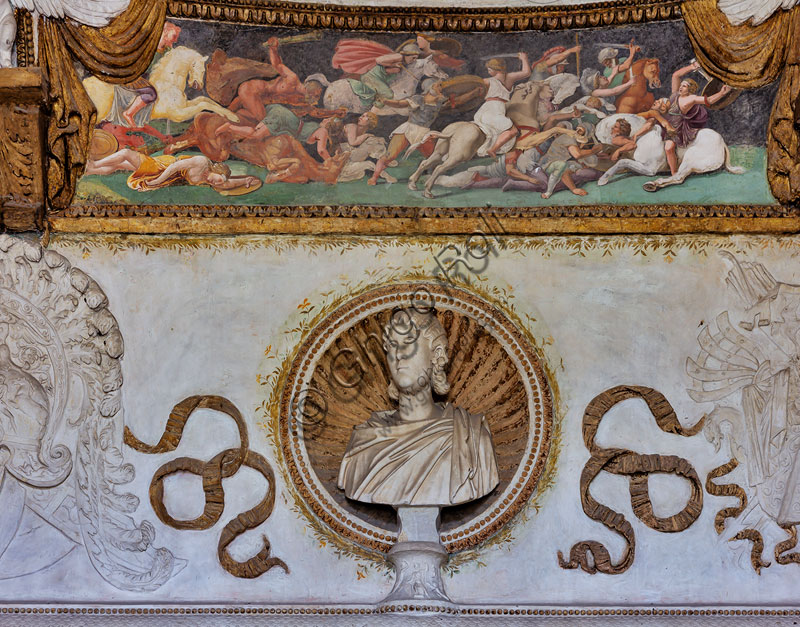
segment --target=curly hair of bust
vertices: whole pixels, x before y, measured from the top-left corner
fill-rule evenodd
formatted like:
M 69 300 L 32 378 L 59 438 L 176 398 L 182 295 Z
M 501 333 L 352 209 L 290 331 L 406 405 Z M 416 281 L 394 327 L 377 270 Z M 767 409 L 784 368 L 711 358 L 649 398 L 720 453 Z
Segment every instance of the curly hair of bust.
M 394 311 L 390 320 L 384 327 L 383 334 L 385 342 L 392 332 L 405 335 L 412 334 L 418 341 L 423 338 L 428 341 L 432 354 L 430 382 L 435 393 L 444 396 L 450 389 L 445 370 L 449 360 L 447 349 L 448 345 L 446 332 L 433 311 L 420 311 L 414 308 L 402 308 Z M 388 391 L 390 398 L 397 400 L 399 396 L 399 391 L 395 383 L 391 380 Z M 397 325 L 397 317 L 403 322 Z M 402 328 L 407 326 L 407 330 Z

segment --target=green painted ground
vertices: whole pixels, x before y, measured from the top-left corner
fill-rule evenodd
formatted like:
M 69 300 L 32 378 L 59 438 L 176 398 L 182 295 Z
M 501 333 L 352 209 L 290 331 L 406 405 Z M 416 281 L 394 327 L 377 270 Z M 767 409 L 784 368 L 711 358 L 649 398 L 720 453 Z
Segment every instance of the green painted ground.
M 766 205 L 775 203 L 766 180 L 766 152 L 764 148 L 736 146 L 730 148 L 733 165 L 743 166 L 747 171 L 741 175 L 720 172 L 690 177 L 683 185 L 669 187 L 654 193 L 643 191 L 642 184 L 650 178 L 637 176 L 616 180 L 601 188 L 591 182 L 584 186 L 589 195 L 580 198 L 566 191 L 554 194 L 549 200 L 543 200 L 537 192 L 503 192 L 499 189 L 483 190 L 467 190 L 434 188 L 436 199 L 425 199 L 421 193 L 408 190 L 405 181 L 418 165 L 420 158 L 413 158 L 388 171 L 401 180 L 393 185 L 383 184 L 373 187 L 367 185 L 365 180 L 328 186 L 320 183 L 267 185 L 248 195 L 236 197 L 223 196 L 206 187 L 178 186 L 146 192 L 137 192 L 126 187 L 127 173 L 104 176 L 85 176 L 79 184 L 75 204 L 165 204 L 198 205 L 240 204 L 245 205 L 349 205 L 461 207 L 470 206 L 529 207 L 552 205 L 622 204 L 738 204 Z M 234 174 L 253 174 L 263 179 L 266 170 L 246 163 L 230 160 L 229 164 Z

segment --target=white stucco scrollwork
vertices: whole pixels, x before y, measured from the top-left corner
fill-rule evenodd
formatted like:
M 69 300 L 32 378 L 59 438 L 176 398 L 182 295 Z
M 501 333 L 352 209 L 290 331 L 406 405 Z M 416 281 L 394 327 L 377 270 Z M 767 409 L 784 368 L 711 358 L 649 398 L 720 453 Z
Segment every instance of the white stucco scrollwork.
M 740 25 L 751 20 L 754 25 L 762 23 L 777 11 L 781 9 L 787 10 L 793 7 L 797 4 L 798 0 L 718 0 L 718 8 L 727 16 L 729 21 L 735 25 Z
M 99 27 L 105 26 L 115 17 L 125 11 L 131 0 L 0 0 L 0 67 L 13 67 L 12 52 L 16 34 L 16 24 L 14 16 L 14 8 L 30 10 L 34 15 L 49 18 L 67 18 L 86 26 Z
M 138 524 L 129 516 L 136 511 L 140 499 L 119 489 L 135 477 L 133 465 L 124 462 L 120 446 L 123 426 L 121 358 L 124 344 L 114 316 L 109 312 L 107 298 L 96 282 L 57 253 L 19 238 L 0 235 L 0 580 L 21 576 L 50 566 L 81 543 L 95 569 L 108 583 L 123 590 L 148 591 L 157 589 L 179 571 L 183 564 L 168 549 L 153 546 L 155 529 L 147 520 Z

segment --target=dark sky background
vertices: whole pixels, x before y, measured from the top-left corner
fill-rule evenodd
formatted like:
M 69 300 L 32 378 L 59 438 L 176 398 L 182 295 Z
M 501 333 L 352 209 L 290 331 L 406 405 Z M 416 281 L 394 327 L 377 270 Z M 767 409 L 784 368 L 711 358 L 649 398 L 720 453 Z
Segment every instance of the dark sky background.
M 448 35 L 460 41 L 463 47 L 461 58 L 466 61 L 465 72 L 487 77 L 481 58 L 493 54 L 527 52 L 532 62 L 548 48 L 559 45 L 570 47 L 578 41 L 583 47 L 581 54 L 581 69 L 588 67 L 601 68 L 597 56 L 601 49 L 600 43 L 626 44 L 632 39 L 643 48 L 636 58 L 656 56 L 660 60 L 662 87 L 654 92 L 657 98 L 670 96 L 671 73 L 687 64 L 694 57 L 682 20 L 621 27 L 545 32 L 532 31 L 517 33 L 472 33 Z M 182 20 L 173 20 L 183 28 L 178 43 L 210 55 L 218 47 L 229 55 L 268 61 L 267 49 L 261 44 L 274 35 L 279 37 L 306 32 L 301 30 Z M 710 112 L 709 126 L 719 131 L 729 144 L 765 145 L 770 110 L 777 90 L 777 83 L 764 88 L 745 92 L 732 104 L 723 110 Z M 341 71 L 332 69 L 331 60 L 336 44 L 342 38 L 364 38 L 383 43 L 394 49 L 414 34 L 331 31 L 324 31 L 321 41 L 288 45 L 280 48 L 284 62 L 302 78 L 320 71 L 330 80 L 341 78 Z M 404 120 L 393 116 L 382 124 L 388 132 Z M 434 127 L 440 128 L 453 120 L 442 114 Z M 698 82 L 702 91 L 705 81 L 698 73 L 691 73 Z M 567 70 L 575 73 L 574 55 Z M 574 98 L 583 96 L 579 89 Z

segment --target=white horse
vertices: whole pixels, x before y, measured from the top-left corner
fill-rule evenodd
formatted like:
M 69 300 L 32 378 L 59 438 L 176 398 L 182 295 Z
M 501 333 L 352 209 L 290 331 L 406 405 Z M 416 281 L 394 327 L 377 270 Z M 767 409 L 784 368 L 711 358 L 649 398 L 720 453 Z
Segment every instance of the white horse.
M 476 157 L 478 150 L 487 138 L 475 122 L 468 121 L 458 121 L 450 124 L 440 132 L 431 132 L 428 137 L 438 138 L 433 153 L 421 162 L 409 179 L 408 188 L 414 191 L 420 178 L 425 172 L 432 170 L 423 190 L 423 197 L 434 198 L 432 189 L 434 185 L 440 184 L 445 187 L 461 186 L 473 177 L 459 172 L 453 176 L 444 176 L 450 171 Z M 540 105 L 540 93 L 545 85 L 549 87 L 552 96 L 552 86 L 537 82 L 532 82 L 517 86 L 512 95 L 512 99 L 506 106 L 506 115 L 520 128 L 540 128 L 543 124 L 543 111 Z M 411 147 L 406 154 L 410 154 Z
M 695 139 L 687 147 L 677 149 L 679 167 L 675 175 L 646 182 L 642 187 L 647 191 L 656 191 L 663 187 L 682 183 L 689 175 L 713 172 L 723 167 L 729 172 L 736 174 L 744 173 L 744 168 L 731 166 L 729 148 L 720 134 L 709 128 L 700 129 Z M 615 174 L 628 171 L 647 176 L 656 176 L 659 172 L 669 171 L 665 150 L 660 128 L 655 128 L 639 138 L 632 159 L 621 159 L 602 175 L 596 185 L 606 185 Z M 595 134 L 602 143 L 610 143 L 610 130 L 619 118 L 624 118 L 631 122 L 633 132 L 642 127 L 643 121 L 639 116 L 628 114 L 618 114 L 607 117 L 598 124 Z
M 422 175 L 429 170 L 433 169 L 425 185 L 423 196 L 427 198 L 435 198 L 432 189 L 439 177 L 456 167 L 469 161 L 477 155 L 478 150 L 487 138 L 475 122 L 459 121 L 450 124 L 440 132 L 431 133 L 430 136 L 438 138 L 433 152 L 428 158 L 423 160 L 409 179 L 408 188 L 413 191 L 417 190 L 417 182 Z
M 207 57 L 185 46 L 179 46 L 170 50 L 159 60 L 151 71 L 148 79 L 158 93 L 151 115 L 152 119 L 167 119 L 177 123 L 192 119 L 203 110 L 220 114 L 232 121 L 238 121 L 238 117 L 220 104 L 205 96 L 201 96 L 188 100 L 185 91 L 187 83 L 197 90 L 204 86 Z M 114 85 L 102 81 L 94 77 L 89 77 L 82 82 L 98 112 L 98 120 L 106 119 L 112 107 L 114 98 Z
M 370 111 L 380 116 L 395 115 L 404 115 L 408 114 L 408 109 L 402 108 L 365 106 L 361 100 L 353 91 L 348 79 L 340 79 L 330 83 L 325 92 L 323 99 L 323 106 L 328 109 L 346 108 L 350 112 L 361 114 Z M 438 65 L 430 59 L 422 63 L 418 61 L 403 69 L 392 81 L 390 85 L 393 92 L 393 99 L 398 100 L 406 99 L 417 93 L 420 82 L 426 78 L 441 80 L 447 79 L 448 75 L 440 69 Z

